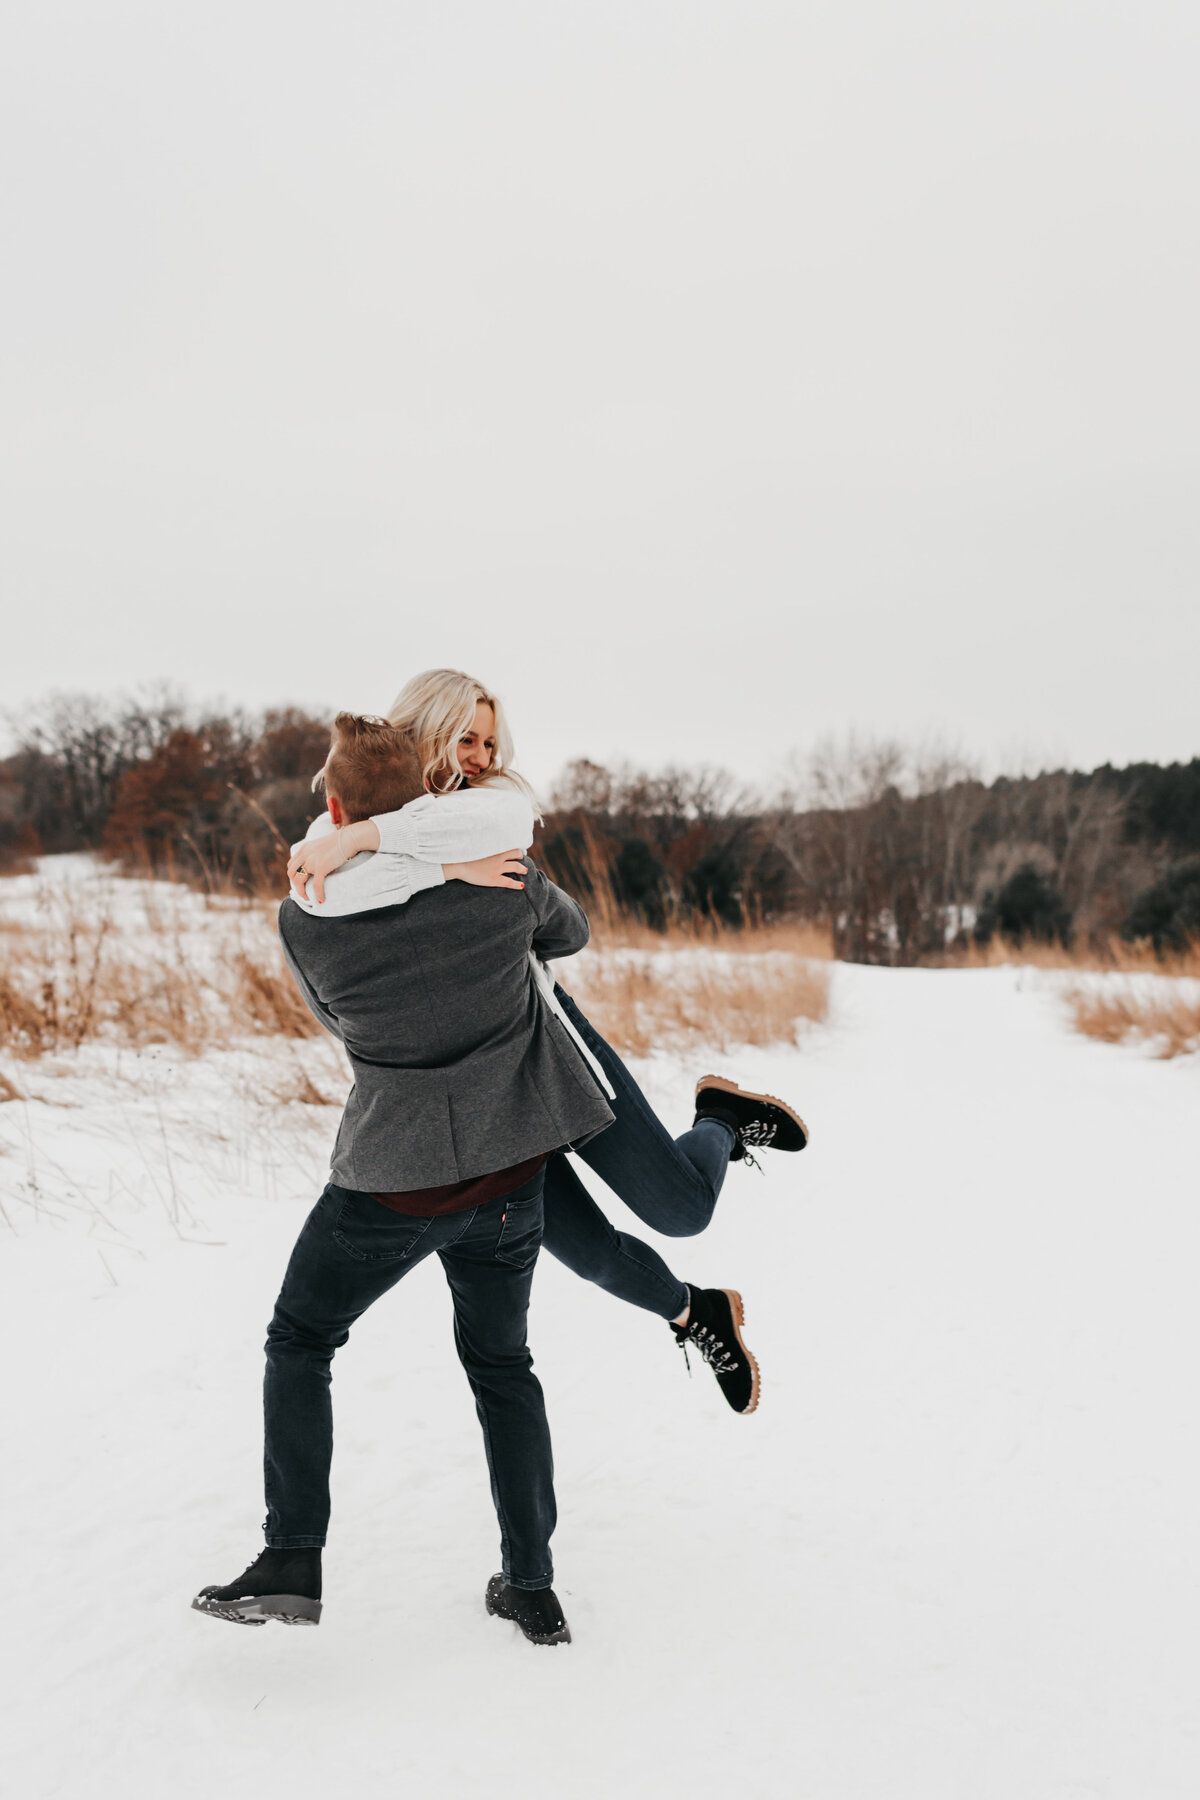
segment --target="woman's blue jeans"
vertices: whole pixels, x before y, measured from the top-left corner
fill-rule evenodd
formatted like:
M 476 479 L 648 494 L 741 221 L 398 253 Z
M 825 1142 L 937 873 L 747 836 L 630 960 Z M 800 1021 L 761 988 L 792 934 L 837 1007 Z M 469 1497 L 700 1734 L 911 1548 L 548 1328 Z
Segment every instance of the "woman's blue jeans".
M 559 986 L 555 995 L 586 1043 L 600 1062 L 616 1095 L 612 1108 L 615 1122 L 574 1152 L 653 1230 L 670 1237 L 690 1237 L 703 1231 L 711 1218 L 736 1140 L 731 1128 L 718 1121 L 704 1120 L 678 1138 L 672 1138 L 619 1057 L 597 1033 L 567 993 Z M 589 1194 L 566 1155 L 559 1153 L 546 1165 L 544 1197 L 544 1245 L 560 1262 L 613 1295 L 668 1319 L 676 1318 L 688 1304 L 688 1289 L 651 1247 L 614 1227 Z
M 553 1574 L 549 1543 L 556 1519 L 550 1439 L 542 1393 L 526 1342 L 526 1318 L 532 1276 L 542 1238 L 542 1171 L 514 1193 L 465 1211 L 427 1219 L 396 1213 L 369 1195 L 327 1185 L 296 1241 L 268 1333 L 264 1397 L 265 1431 L 266 1543 L 279 1549 L 323 1546 L 330 1512 L 329 1476 L 333 1442 L 330 1362 L 363 1312 L 432 1251 L 440 1256 L 453 1299 L 456 1347 L 476 1400 L 500 1531 L 503 1574 L 511 1586 L 533 1590 L 551 1585 Z

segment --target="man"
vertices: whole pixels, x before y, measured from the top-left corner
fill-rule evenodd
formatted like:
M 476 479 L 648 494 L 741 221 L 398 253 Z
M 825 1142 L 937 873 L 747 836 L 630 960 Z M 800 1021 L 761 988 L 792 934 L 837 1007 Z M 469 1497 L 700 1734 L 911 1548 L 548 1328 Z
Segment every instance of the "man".
M 311 1010 L 345 1045 L 356 1078 L 338 1132 L 329 1183 L 296 1242 L 268 1333 L 265 1385 L 266 1549 L 234 1584 L 203 1589 L 192 1603 L 199 1611 L 243 1623 L 317 1624 L 321 1610 L 321 1552 L 327 1530 L 332 1430 L 329 1363 L 359 1315 L 432 1251 L 440 1256 L 454 1301 L 456 1346 L 475 1395 L 500 1528 L 503 1571 L 487 1584 L 487 1611 L 515 1621 L 535 1644 L 571 1641 L 554 1589 L 549 1541 L 555 1522 L 551 1451 L 543 1399 L 526 1343 L 527 1300 L 542 1234 L 542 1168 L 552 1152 L 595 1135 L 613 1119 L 603 1096 L 565 1033 L 553 1028 L 534 987 L 530 951 L 547 960 L 571 954 L 588 942 L 588 922 L 579 907 L 530 865 L 521 901 L 505 890 L 450 883 L 439 895 L 336 920 L 313 920 L 287 899 L 278 918 L 284 953 Z M 330 815 L 337 826 L 401 806 L 424 790 L 412 741 L 386 724 L 342 713 L 335 724 L 325 776 Z

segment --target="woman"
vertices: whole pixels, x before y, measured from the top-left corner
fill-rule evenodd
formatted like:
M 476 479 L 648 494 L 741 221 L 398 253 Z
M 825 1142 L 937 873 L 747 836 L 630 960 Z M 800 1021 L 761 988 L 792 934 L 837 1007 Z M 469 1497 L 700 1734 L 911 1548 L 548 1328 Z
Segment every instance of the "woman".
M 327 814 L 315 821 L 287 868 L 297 903 L 317 915 L 340 915 L 405 902 L 422 889 L 454 878 L 489 886 L 521 886 L 522 852 L 532 841 L 535 807 L 531 789 L 512 768 L 512 741 L 499 699 L 475 680 L 456 671 L 435 670 L 416 677 L 401 691 L 387 719 L 413 735 L 429 793 L 399 811 L 335 830 Z M 808 1134 L 797 1114 L 773 1097 L 746 1092 L 714 1075 L 697 1084 L 694 1127 L 673 1140 L 624 1065 L 565 992 L 546 977 L 542 992 L 585 1055 L 608 1095 L 615 1122 L 576 1152 L 646 1224 L 666 1236 L 694 1236 L 708 1225 L 729 1164 L 753 1148 L 803 1149 Z M 544 1246 L 571 1270 L 609 1292 L 670 1321 L 680 1347 L 695 1347 L 712 1368 L 728 1404 L 740 1414 L 754 1411 L 760 1391 L 757 1364 L 742 1339 L 743 1305 L 735 1290 L 701 1289 L 679 1280 L 651 1247 L 613 1227 L 586 1189 L 563 1153 L 546 1165 Z M 326 897 L 325 878 L 353 860 L 356 879 L 344 875 Z

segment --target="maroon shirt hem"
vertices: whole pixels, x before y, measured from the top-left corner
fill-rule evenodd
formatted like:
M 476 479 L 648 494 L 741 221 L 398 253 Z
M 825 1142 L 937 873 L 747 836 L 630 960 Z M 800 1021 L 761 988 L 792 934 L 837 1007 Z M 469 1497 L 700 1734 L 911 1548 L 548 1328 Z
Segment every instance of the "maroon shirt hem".
M 547 1162 L 551 1152 L 545 1152 L 510 1168 L 482 1176 L 433 1188 L 387 1193 L 375 1193 L 372 1197 L 392 1210 L 413 1216 L 434 1217 L 469 1209 L 509 1194 L 529 1181 Z

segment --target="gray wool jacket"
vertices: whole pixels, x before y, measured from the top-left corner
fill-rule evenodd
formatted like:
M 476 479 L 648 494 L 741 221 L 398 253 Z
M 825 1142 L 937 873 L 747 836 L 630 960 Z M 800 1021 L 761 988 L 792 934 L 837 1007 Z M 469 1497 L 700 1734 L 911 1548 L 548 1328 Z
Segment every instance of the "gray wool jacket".
M 578 905 L 530 863 L 523 891 L 484 889 L 457 882 L 416 894 L 408 903 L 343 917 L 315 918 L 287 899 L 279 910 L 279 928 L 285 957 L 312 1012 L 344 1045 L 356 1077 L 344 1111 L 331 1163 L 331 1177 L 339 1186 L 367 1192 L 399 1192 L 448 1184 L 505 1169 L 542 1153 L 585 1141 L 610 1124 L 614 1115 L 567 1033 L 536 988 L 529 952 L 549 960 L 574 953 L 589 941 L 588 921 Z

